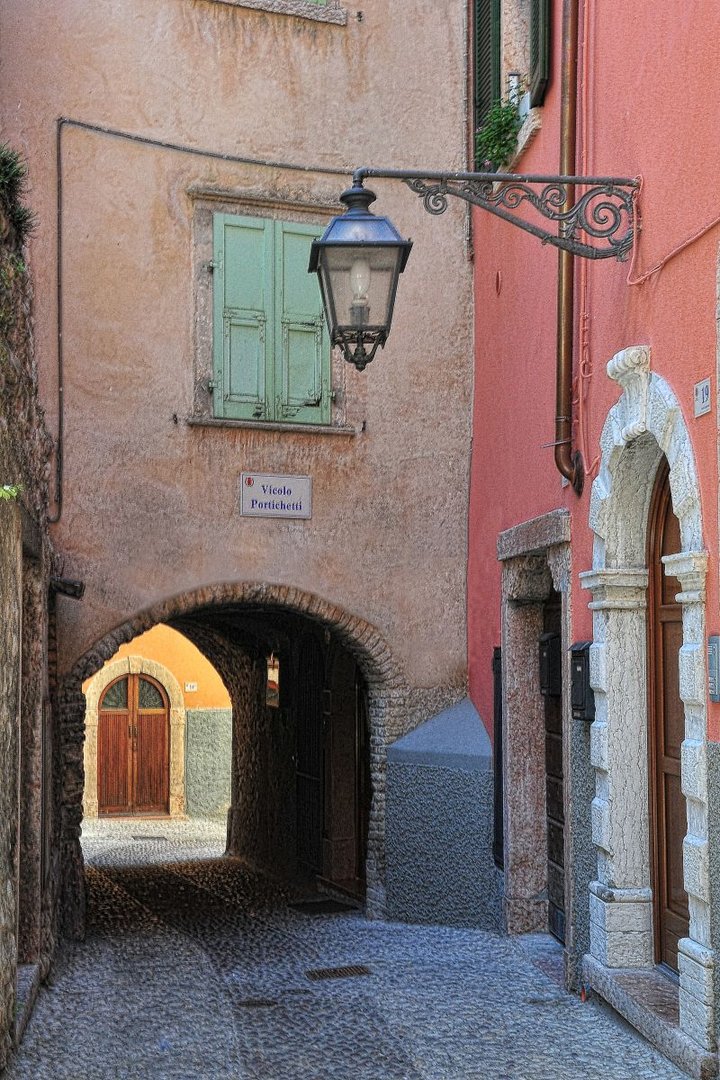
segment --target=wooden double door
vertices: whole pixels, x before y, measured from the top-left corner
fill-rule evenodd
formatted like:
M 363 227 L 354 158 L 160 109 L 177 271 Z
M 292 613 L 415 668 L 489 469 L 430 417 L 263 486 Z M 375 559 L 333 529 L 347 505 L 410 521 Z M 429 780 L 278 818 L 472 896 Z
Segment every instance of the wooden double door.
M 561 597 L 553 589 L 543 608 L 543 632 L 540 645 L 541 669 L 541 690 L 544 698 L 545 740 L 545 769 L 546 791 L 545 805 L 547 848 L 548 929 L 555 938 L 564 944 L 565 934 L 564 797 L 563 739 L 563 694 L 561 638 Z
M 674 596 L 682 590 L 678 580 L 665 574 L 661 557 L 681 551 L 680 527 L 672 509 L 667 464 L 665 460 L 659 471 L 652 500 L 648 536 L 649 593 L 648 648 L 649 784 L 656 961 L 676 972 L 678 968 L 678 940 L 689 933 L 688 899 L 684 888 L 682 844 L 687 828 L 686 804 L 681 789 L 680 755 L 685 726 L 684 710 L 679 691 L 679 651 L 682 645 L 682 611 Z
M 370 779 L 369 726 L 366 684 L 352 657 L 336 647 L 323 647 L 313 635 L 306 635 L 299 644 L 294 702 L 296 722 L 296 849 L 298 861 L 304 872 L 318 875 L 348 891 L 360 895 L 364 894 L 371 787 Z
M 157 681 L 146 675 L 130 674 L 112 682 L 105 691 L 99 705 L 98 728 L 98 812 L 100 816 L 120 815 L 165 814 L 169 813 L 169 703 L 164 689 Z

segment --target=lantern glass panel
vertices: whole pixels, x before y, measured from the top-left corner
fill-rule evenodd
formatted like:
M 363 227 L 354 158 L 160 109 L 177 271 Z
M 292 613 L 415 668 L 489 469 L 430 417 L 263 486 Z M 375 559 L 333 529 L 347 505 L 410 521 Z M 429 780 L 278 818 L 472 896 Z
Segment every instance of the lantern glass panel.
M 382 247 L 332 246 L 323 251 L 321 259 L 321 276 L 326 279 L 324 291 L 331 296 L 334 320 L 333 331 L 336 327 L 349 331 L 365 329 L 379 330 L 388 328 L 390 324 L 402 250 L 393 244 Z

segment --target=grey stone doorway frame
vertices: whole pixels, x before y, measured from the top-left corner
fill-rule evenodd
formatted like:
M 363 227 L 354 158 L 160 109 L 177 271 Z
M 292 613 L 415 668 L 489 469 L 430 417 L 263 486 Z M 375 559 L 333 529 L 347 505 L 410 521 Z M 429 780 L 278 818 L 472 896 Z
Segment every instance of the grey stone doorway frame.
M 711 934 L 706 716 L 705 589 L 707 558 L 703 543 L 700 491 L 692 445 L 679 403 L 668 382 L 650 371 L 650 348 L 636 345 L 618 353 L 608 364 L 608 375 L 622 386 L 622 396 L 608 414 L 601 437 L 601 465 L 591 493 L 590 526 L 594 534 L 593 569 L 581 575 L 582 586 L 592 592 L 593 640 L 590 677 L 596 694 L 596 718 L 592 728 L 592 761 L 597 779 L 592 808 L 592 835 L 597 861 L 596 879 L 590 884 L 591 944 L 586 972 L 598 985 L 611 969 L 651 969 L 654 964 L 648 789 L 646 653 L 647 649 L 647 597 L 646 536 L 651 494 L 662 454 L 667 458 L 673 510 L 680 522 L 682 553 L 663 558 L 667 573 L 682 583 L 677 599 L 682 607 L 683 640 L 678 659 L 680 692 L 686 716 L 681 761 L 681 784 L 687 807 L 688 830 L 683 845 L 684 885 L 690 902 L 689 937 L 679 940 L 680 1032 L 704 1050 L 715 1051 L 714 952 Z
M 565 826 L 565 894 L 566 928 L 565 956 L 567 985 L 576 987 L 588 938 L 587 891 L 590 869 L 589 813 L 582 815 L 582 806 L 590 807 L 592 772 L 589 765 L 587 724 L 570 722 L 571 553 L 570 548 L 570 513 L 561 508 L 500 533 L 496 550 L 502 567 L 501 632 L 503 700 L 504 813 L 504 921 L 508 933 L 548 932 L 545 725 L 544 700 L 540 691 L 538 644 L 543 627 L 543 607 L 553 587 L 561 596 L 561 643 L 563 670 L 563 755 Z

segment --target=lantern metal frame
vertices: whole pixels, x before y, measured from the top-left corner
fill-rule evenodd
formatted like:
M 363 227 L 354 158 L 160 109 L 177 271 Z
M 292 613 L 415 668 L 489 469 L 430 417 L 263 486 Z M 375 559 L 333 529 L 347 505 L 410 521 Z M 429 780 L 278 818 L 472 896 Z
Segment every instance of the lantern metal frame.
M 376 198 L 375 194 L 360 183 L 345 191 L 340 197 L 346 208 L 344 213 L 333 218 L 320 239 L 312 241 L 309 270 L 318 274 L 323 304 L 332 344 L 340 346 L 346 360 L 354 364 L 358 370 L 363 370 L 374 358 L 379 347 L 383 347 L 389 332 L 399 276 L 404 271 L 413 241 L 403 239 L 389 219 L 372 213 L 368 207 Z M 356 250 L 358 260 L 363 251 L 384 251 L 392 258 L 389 286 L 384 305 L 385 321 L 373 323 L 365 322 L 362 314 L 368 312 L 367 297 L 364 304 L 352 302 L 344 320 L 339 317 L 339 306 L 333 291 L 332 280 L 337 272 L 331 265 L 332 255 Z

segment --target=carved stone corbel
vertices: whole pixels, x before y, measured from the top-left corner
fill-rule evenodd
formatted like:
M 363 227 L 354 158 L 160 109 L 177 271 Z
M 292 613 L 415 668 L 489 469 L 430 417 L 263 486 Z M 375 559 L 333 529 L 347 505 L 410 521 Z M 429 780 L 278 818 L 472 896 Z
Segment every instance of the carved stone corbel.
M 607 375 L 619 384 L 625 392 L 626 409 L 625 414 L 626 422 L 621 433 L 622 440 L 626 443 L 636 438 L 647 430 L 647 412 L 648 390 L 650 379 L 650 347 L 640 345 L 627 348 L 615 354 L 607 366 Z

